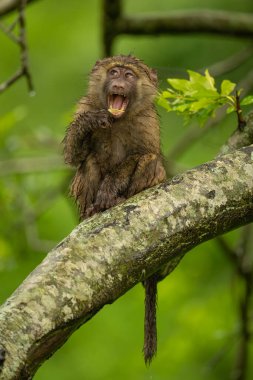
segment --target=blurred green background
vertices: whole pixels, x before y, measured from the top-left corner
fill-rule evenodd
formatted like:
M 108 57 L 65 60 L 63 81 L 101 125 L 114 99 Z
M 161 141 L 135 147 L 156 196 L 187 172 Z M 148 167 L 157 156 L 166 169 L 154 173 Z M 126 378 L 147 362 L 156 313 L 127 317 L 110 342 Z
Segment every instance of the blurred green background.
M 0 96 L 0 161 L 20 162 L 21 169 L 9 166 L 0 175 L 0 207 L 1 211 L 0 248 L 0 302 L 4 301 L 30 272 L 45 256 L 46 252 L 69 233 L 79 221 L 73 201 L 68 198 L 68 187 L 72 172 L 62 164 L 61 143 L 76 102 L 85 92 L 88 74 L 96 60 L 102 56 L 101 21 L 101 1 L 65 0 L 60 1 L 40 0 L 27 7 L 27 27 L 30 64 L 37 96 L 30 97 L 27 91 L 25 80 L 21 79 Z M 240 290 L 240 284 L 234 282 L 234 270 L 214 240 L 201 245 L 187 255 L 176 270 L 159 285 L 158 330 L 158 355 L 149 369 L 145 367 L 141 351 L 143 340 L 143 290 L 141 285 L 137 286 L 112 305 L 104 307 L 92 320 L 78 330 L 58 352 L 39 369 L 35 376 L 36 380 L 54 379 L 123 380 L 164 380 L 229 379 L 238 341 L 237 294 Z M 183 76 L 186 69 L 199 70 L 225 58 L 247 45 L 247 40 L 224 37 L 182 35 L 177 36 L 143 37 L 118 37 L 114 46 L 114 53 L 133 54 L 158 70 L 161 86 L 165 85 L 165 77 Z M 206 8 L 253 12 L 253 0 L 231 1 L 227 0 L 189 0 L 124 0 L 124 9 L 129 13 L 191 8 Z M 177 163 L 182 168 L 192 167 L 213 158 L 221 145 L 236 127 L 236 119 L 232 114 L 226 120 L 206 134 L 183 155 L 179 159 Z M 160 109 L 163 149 L 165 156 L 186 131 L 181 119 Z M 19 62 L 18 48 L 0 32 L 0 82 L 4 81 L 18 68 Z M 239 81 L 252 67 L 252 59 L 225 77 L 233 81 Z M 236 230 L 227 237 L 232 244 L 240 233 Z M 44 170 L 40 170 L 39 165 L 46 159 Z M 253 377 L 253 366 L 250 367 L 248 377 Z M 12 14 L 6 18 L 6 23 L 14 18 Z

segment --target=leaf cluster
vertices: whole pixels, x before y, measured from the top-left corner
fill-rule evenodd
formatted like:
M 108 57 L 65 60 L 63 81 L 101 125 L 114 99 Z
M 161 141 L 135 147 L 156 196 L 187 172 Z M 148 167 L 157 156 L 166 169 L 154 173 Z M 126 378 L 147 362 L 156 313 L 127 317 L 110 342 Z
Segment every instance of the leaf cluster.
M 214 116 L 217 109 L 222 106 L 227 105 L 227 112 L 238 111 L 238 106 L 237 97 L 241 92 L 243 90 L 239 90 L 237 94 L 232 94 L 235 89 L 236 84 L 228 80 L 223 80 L 219 92 L 215 85 L 215 80 L 209 73 L 207 69 L 204 75 L 188 69 L 189 79 L 167 79 L 170 86 L 167 90 L 162 92 L 157 99 L 158 104 L 163 107 L 169 112 L 174 111 L 184 116 L 187 125 L 193 117 L 196 117 L 198 121 L 201 125 L 205 124 L 208 119 Z M 241 101 L 240 105 L 247 105 L 253 103 L 253 96 L 248 96 Z

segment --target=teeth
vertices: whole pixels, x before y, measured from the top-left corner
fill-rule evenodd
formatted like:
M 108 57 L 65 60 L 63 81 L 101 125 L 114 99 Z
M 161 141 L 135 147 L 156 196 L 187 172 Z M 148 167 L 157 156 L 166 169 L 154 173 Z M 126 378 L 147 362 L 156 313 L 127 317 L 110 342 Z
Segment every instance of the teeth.
M 113 108 L 110 106 L 108 110 L 109 112 L 115 115 L 117 115 L 123 113 L 124 113 L 125 109 L 117 109 Z

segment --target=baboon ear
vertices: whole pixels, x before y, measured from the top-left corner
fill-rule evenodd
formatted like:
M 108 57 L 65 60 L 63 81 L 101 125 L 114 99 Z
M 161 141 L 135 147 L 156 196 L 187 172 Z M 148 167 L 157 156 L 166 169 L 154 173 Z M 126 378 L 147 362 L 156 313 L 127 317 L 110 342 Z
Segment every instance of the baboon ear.
M 158 85 L 158 81 L 157 72 L 155 69 L 150 69 L 150 78 L 152 83 L 156 86 Z
M 102 60 L 97 60 L 94 66 L 94 68 L 95 68 L 100 65 L 100 64 Z
M 91 73 L 95 72 L 97 70 L 100 65 L 102 61 L 103 60 L 97 60 L 91 71 Z

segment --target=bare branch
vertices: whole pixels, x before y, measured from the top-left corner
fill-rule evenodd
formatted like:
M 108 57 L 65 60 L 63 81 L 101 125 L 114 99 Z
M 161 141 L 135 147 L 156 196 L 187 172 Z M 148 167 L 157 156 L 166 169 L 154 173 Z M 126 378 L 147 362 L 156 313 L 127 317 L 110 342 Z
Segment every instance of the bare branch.
M 103 0 L 103 25 L 104 51 L 105 55 L 110 55 L 112 50 L 113 41 L 119 35 L 125 34 L 130 35 L 151 35 L 168 34 L 172 35 L 179 34 L 194 34 L 201 33 L 231 36 L 238 38 L 252 38 L 253 34 L 253 16 L 248 13 L 233 12 L 218 10 L 203 9 L 201 10 L 172 11 L 169 13 L 158 13 L 131 15 L 125 15 L 122 11 L 122 0 Z
M 1 28 L 11 40 L 18 44 L 20 48 L 20 52 L 21 68 L 10 78 L 1 84 L 0 85 L 0 93 L 4 91 L 13 84 L 20 78 L 25 75 L 29 91 L 32 94 L 34 91 L 32 80 L 29 68 L 28 59 L 28 50 L 26 40 L 26 30 L 25 15 L 24 13 L 27 2 L 27 0 L 21 0 L 15 5 L 18 9 L 19 14 L 17 20 L 18 25 L 19 23 L 19 36 L 20 37 L 16 38 L 11 31 L 13 24 L 12 24 L 10 29 L 6 28 L 1 23 Z
M 221 154 L 227 153 L 245 146 L 249 145 L 253 143 L 253 112 L 252 112 L 245 118 L 246 124 L 246 125 L 243 129 L 237 128 L 234 132 L 229 138 L 227 142 L 222 146 L 220 150 Z
M 14 42 L 14 43 L 19 44 L 19 39 L 13 34 L 11 30 L 12 28 L 12 26 L 8 28 L 2 23 L 0 21 L 0 28 L 4 34 L 5 33 L 8 37 L 9 38 Z
M 20 78 L 23 76 L 23 70 L 21 69 L 19 69 L 14 75 L 4 82 L 0 84 L 0 93 L 4 91 L 14 83 Z
M 249 13 L 234 12 L 218 10 L 203 9 L 201 10 L 173 11 L 168 14 L 164 15 L 159 14 L 130 16 L 124 16 L 115 22 L 116 29 L 115 34 L 149 35 L 154 34 L 161 34 L 168 33 L 172 34 L 195 33 L 207 33 L 231 36 L 236 37 L 243 37 L 252 38 L 253 34 L 253 16 Z
M 249 345 L 251 336 L 250 319 L 250 310 L 252 294 L 253 267 L 252 263 L 251 250 L 252 245 L 251 244 L 253 228 L 253 224 L 249 224 L 242 229 L 241 238 L 238 245 L 235 249 L 231 248 L 227 241 L 222 237 L 217 238 L 216 240 L 235 268 L 237 274 L 241 280 L 243 286 L 241 290 L 238 305 L 238 310 L 240 327 L 239 332 L 239 342 L 235 364 L 231 379 L 236 380 L 245 380 L 246 378 L 248 364 L 249 350 Z
M 28 59 L 28 51 L 26 39 L 26 27 L 25 14 L 24 14 L 27 1 L 28 0 L 22 0 L 20 1 L 19 12 L 19 18 L 20 34 L 19 39 L 20 43 L 19 43 L 21 51 L 21 62 L 23 73 L 27 80 L 28 89 L 31 94 L 34 90 L 32 82 L 32 80 L 29 68 Z

